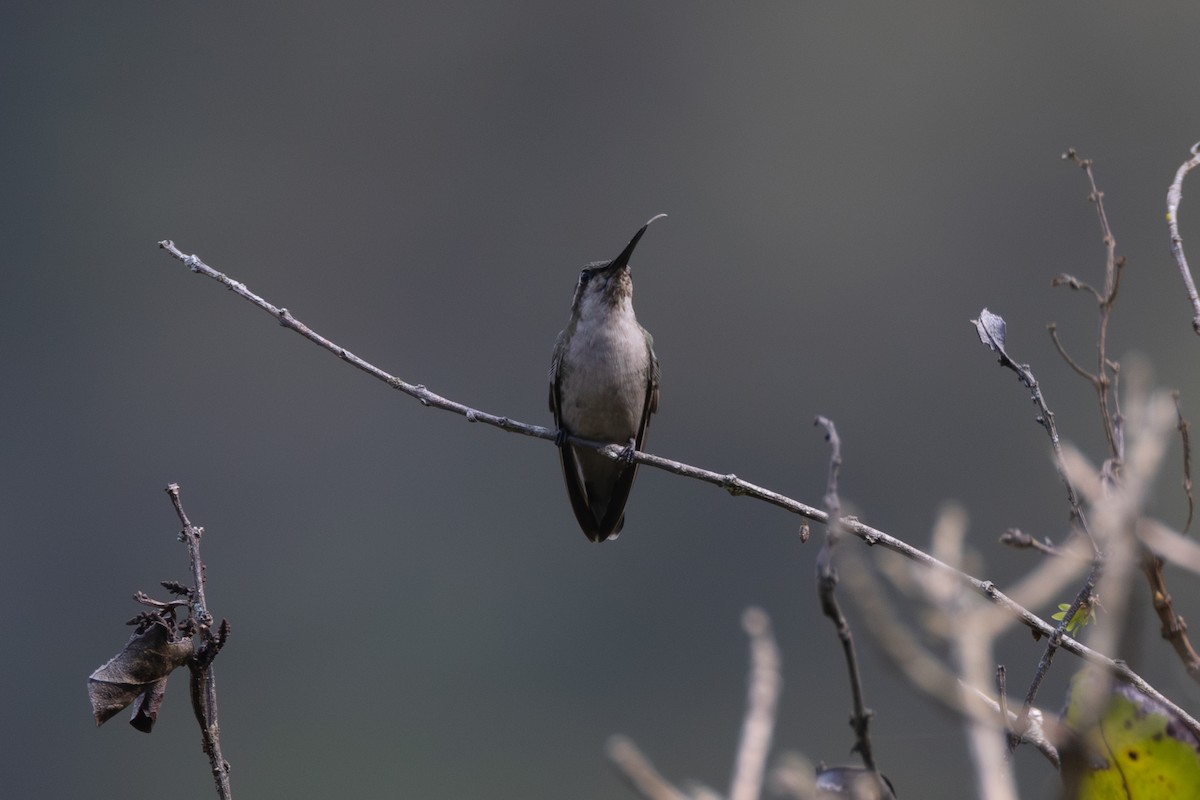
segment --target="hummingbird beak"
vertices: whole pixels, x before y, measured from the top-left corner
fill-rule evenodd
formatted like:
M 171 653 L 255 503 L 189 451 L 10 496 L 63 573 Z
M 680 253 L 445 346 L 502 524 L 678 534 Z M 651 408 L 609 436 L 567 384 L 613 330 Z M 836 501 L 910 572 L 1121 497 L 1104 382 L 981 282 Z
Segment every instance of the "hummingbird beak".
M 646 231 L 650 224 L 660 218 L 668 216 L 664 213 L 655 216 L 649 220 L 641 227 L 621 253 L 604 269 L 607 271 L 615 271 L 621 269 L 627 265 L 636 246 Z

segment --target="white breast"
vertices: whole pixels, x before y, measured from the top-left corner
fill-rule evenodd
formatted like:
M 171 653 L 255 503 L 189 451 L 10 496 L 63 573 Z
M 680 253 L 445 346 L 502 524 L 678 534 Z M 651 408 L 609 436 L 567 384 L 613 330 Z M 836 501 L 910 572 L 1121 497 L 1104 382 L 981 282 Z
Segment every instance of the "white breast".
M 600 324 L 599 316 L 584 307 L 563 361 L 572 367 L 564 372 L 560 396 L 563 400 L 562 417 L 565 426 L 575 434 L 583 437 L 622 443 L 634 437 L 639 428 L 644 405 L 650 367 L 650 356 L 644 333 L 636 321 L 630 303 L 609 318 L 608 324 Z

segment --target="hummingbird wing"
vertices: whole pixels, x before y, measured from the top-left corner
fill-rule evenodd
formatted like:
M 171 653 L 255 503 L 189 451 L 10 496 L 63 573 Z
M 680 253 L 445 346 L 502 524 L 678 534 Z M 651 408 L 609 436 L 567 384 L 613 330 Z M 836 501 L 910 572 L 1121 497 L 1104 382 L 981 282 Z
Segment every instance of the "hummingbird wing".
M 598 536 L 598 522 L 588 500 L 581 468 L 576 457 L 575 449 L 568 443 L 563 443 L 559 448 L 561 463 L 570 502 L 578 523 L 585 534 L 592 541 L 603 541 L 607 536 Z M 549 404 L 556 426 L 561 434 L 563 430 L 558 376 L 559 352 L 557 348 L 550 372 L 549 397 Z

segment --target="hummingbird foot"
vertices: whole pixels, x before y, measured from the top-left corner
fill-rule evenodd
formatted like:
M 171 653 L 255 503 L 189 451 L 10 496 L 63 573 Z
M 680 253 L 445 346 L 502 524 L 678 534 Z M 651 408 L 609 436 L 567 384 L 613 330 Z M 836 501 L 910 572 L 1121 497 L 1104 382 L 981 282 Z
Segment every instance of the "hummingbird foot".
M 634 454 L 636 450 L 636 440 L 632 437 L 626 446 L 621 449 L 617 457 L 618 461 L 628 466 L 634 464 Z
M 561 427 L 555 432 L 554 443 L 556 447 L 561 448 L 566 444 L 569 433 L 563 428 Z

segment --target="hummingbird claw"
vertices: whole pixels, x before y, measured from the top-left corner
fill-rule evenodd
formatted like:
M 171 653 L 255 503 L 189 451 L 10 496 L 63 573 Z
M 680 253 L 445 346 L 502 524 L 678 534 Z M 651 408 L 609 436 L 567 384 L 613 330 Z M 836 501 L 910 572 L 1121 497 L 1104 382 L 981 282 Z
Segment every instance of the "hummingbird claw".
M 556 447 L 562 448 L 567 443 L 568 434 L 566 430 L 560 427 L 555 433 L 554 442 Z
M 627 445 L 622 448 L 618 455 L 618 460 L 626 465 L 630 465 L 634 463 L 634 454 L 636 450 L 636 439 L 630 439 Z

